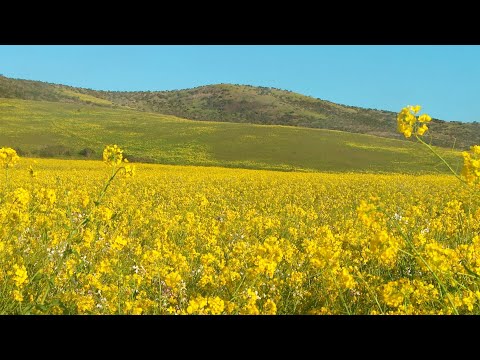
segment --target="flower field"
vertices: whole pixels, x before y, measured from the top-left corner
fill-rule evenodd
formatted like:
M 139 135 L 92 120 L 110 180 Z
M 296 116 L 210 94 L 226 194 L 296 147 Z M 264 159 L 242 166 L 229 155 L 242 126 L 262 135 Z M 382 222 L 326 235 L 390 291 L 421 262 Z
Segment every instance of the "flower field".
M 0 163 L 3 173 L 0 184 L 0 314 L 388 314 L 480 314 L 480 145 L 462 153 L 464 166 L 458 175 L 435 149 L 421 139 L 432 119 L 427 115 L 416 116 L 421 106 L 403 108 L 398 117 L 398 130 L 407 137 L 413 136 L 444 162 L 453 175 L 432 175 L 282 172 L 204 167 L 143 164 L 130 165 L 117 145 L 105 146 L 102 161 L 56 160 L 20 158 L 12 148 L 0 148 Z
M 200 167 L 137 164 L 135 174 L 120 171 L 112 181 L 107 181 L 122 163 L 112 150 L 108 166 L 98 161 L 11 159 L 0 184 L 0 312 L 4 314 L 470 314 L 480 314 L 480 200 L 478 194 L 450 175 L 398 175 L 297 173 Z

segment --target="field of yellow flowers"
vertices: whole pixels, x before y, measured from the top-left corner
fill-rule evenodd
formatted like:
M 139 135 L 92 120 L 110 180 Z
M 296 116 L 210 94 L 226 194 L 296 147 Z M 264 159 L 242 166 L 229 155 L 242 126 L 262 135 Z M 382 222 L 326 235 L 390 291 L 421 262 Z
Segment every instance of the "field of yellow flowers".
M 0 313 L 6 314 L 480 314 L 480 197 L 453 176 L 295 173 L 201 167 L 137 164 L 135 168 L 123 161 L 120 148 L 107 147 L 104 158 L 108 166 L 99 161 L 56 160 L 19 158 L 10 149 L 0 149 L 0 210 Z
M 464 166 L 461 174 L 441 175 L 284 173 L 261 170 L 247 170 L 206 167 L 129 164 L 118 145 L 105 147 L 102 162 L 94 161 L 20 159 L 13 148 L 0 148 L 0 285 L 0 314 L 480 314 L 480 145 L 463 152 Z M 420 106 L 404 108 L 398 115 L 398 130 L 407 137 L 414 136 L 436 154 L 420 137 L 428 130 L 429 115 L 416 116 Z

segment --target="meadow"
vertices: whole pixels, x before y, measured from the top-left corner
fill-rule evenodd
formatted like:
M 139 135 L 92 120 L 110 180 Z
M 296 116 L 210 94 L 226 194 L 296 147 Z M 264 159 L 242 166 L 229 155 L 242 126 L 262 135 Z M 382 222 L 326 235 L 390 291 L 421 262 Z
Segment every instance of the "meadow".
M 403 142 L 402 151 L 374 141 L 358 142 L 358 135 L 338 133 L 345 138 L 330 136 L 331 144 L 350 144 L 350 148 L 379 154 L 402 153 L 409 157 L 408 165 L 414 169 L 425 159 L 443 166 L 449 173 L 404 173 L 354 172 L 337 165 L 336 172 L 279 171 L 217 167 L 130 163 L 118 145 L 106 145 L 102 153 L 102 160 L 42 159 L 19 157 L 14 148 L 0 147 L 0 314 L 325 314 L 480 314 L 480 145 L 455 155 L 430 146 L 424 140 L 432 117 L 425 114 L 417 116 L 421 106 L 408 106 L 397 115 L 398 132 L 418 143 Z M 446 160 L 444 154 L 454 155 L 457 165 Z M 177 119 L 170 119 L 172 125 L 183 123 Z
M 11 314 L 480 314 L 480 198 L 452 175 L 367 174 L 349 173 L 328 174 L 148 164 L 135 164 L 135 171 L 112 150 L 105 163 L 98 161 L 21 158 L 0 177 L 0 314 Z
M 122 108 L 112 108 L 83 104 L 10 99 L 0 99 L 0 145 L 18 149 L 21 156 L 69 158 L 84 158 L 81 150 L 90 149 L 90 159 L 101 159 L 104 146 L 113 143 L 119 144 L 131 160 L 174 165 L 193 165 L 291 171 L 406 173 L 412 174 L 425 173 L 447 173 L 445 166 L 416 142 L 337 131 L 286 126 L 198 121 Z M 456 169 L 462 166 L 460 152 L 442 148 L 436 148 Z

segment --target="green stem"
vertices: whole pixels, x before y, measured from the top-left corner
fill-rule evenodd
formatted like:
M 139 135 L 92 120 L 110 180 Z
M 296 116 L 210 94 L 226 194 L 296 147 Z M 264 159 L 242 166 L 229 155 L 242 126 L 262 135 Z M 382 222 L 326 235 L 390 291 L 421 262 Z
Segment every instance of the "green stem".
M 106 183 L 104 187 L 100 193 L 99 196 L 95 202 L 94 200 L 94 205 L 97 206 L 100 204 L 101 199 L 102 199 L 111 183 L 120 170 L 125 169 L 125 167 L 121 167 L 115 170 L 115 168 L 112 169 L 112 174 Z M 85 216 L 84 220 L 78 224 L 76 228 L 70 230 L 69 234 L 68 235 L 67 240 L 69 240 L 73 234 L 79 230 L 79 229 L 87 224 L 94 210 L 94 208 L 92 208 L 89 213 Z
M 421 260 L 432 274 L 447 297 L 447 298 L 452 306 L 455 314 L 458 315 L 458 313 L 457 309 L 450 296 L 445 286 L 441 280 L 440 280 L 435 272 L 429 265 L 427 262 L 417 250 L 414 244 L 408 238 L 403 232 L 398 224 L 396 223 L 398 230 L 403 238 L 404 238 L 406 242 L 410 247 L 415 255 L 416 256 Z
M 368 292 L 372 295 L 382 315 L 386 314 L 385 313 L 385 312 L 382 308 L 378 300 L 378 298 L 374 291 L 372 291 L 368 283 L 363 277 L 360 272 L 361 271 L 358 271 L 357 276 L 357 278 L 361 279 L 364 283 Z
M 98 199 L 94 202 L 97 206 L 98 205 L 105 194 L 108 188 L 113 180 L 120 170 L 125 169 L 124 167 L 121 167 L 116 170 L 117 171 L 113 170 L 112 173 L 112 175 L 111 176 L 106 183 L 100 194 Z
M 420 138 L 415 134 L 416 139 L 424 145 L 443 162 L 456 178 L 460 180 L 465 186 L 469 186 L 468 185 L 465 180 L 460 177 L 452 168 L 446 161 L 446 160 L 435 151 L 432 146 L 428 144 Z
M 246 272 L 245 272 L 243 276 L 239 285 L 238 285 L 231 298 L 230 301 L 233 301 L 236 297 L 236 295 L 240 288 L 243 284 L 245 280 L 247 275 Z
M 8 180 L 9 182 L 8 175 L 8 167 L 6 167 L 5 170 L 5 196 L 7 196 L 8 188 Z
M 423 257 L 413 248 L 414 251 L 420 259 L 425 265 L 433 275 L 443 290 L 453 308 L 454 311 L 456 315 L 460 315 L 459 314 L 456 307 L 451 298 L 444 284 L 440 280 L 432 269 Z
M 333 279 L 334 283 L 337 289 L 341 300 L 345 308 L 348 315 L 352 315 L 351 311 L 347 304 L 343 295 L 343 291 L 338 284 L 336 280 L 336 278 L 334 274 Z

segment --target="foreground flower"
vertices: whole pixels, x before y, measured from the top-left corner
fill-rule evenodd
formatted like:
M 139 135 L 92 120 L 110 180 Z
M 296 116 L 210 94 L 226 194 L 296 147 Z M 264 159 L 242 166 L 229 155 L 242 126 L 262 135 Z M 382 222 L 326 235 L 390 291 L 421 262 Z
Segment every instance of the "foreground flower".
M 416 116 L 421 109 L 421 105 L 411 106 L 409 105 L 401 110 L 397 116 L 397 130 L 401 133 L 408 138 L 413 134 L 421 136 L 428 130 L 426 123 L 428 123 L 432 120 L 430 116 L 426 114 L 421 115 L 417 118 Z
M 116 145 L 107 145 L 104 150 L 103 153 L 103 161 L 107 164 L 111 166 L 116 166 L 121 164 L 123 159 L 123 150 L 122 150 Z
M 7 148 L 3 147 L 0 150 L 0 162 L 1 166 L 7 169 L 14 166 L 19 160 L 20 159 L 15 150 L 11 148 Z
M 18 266 L 20 265 L 14 264 L 13 267 L 13 279 L 15 283 L 15 284 L 18 288 L 22 288 L 28 281 L 28 277 L 27 270 L 24 265 Z
M 125 174 L 127 177 L 131 177 L 135 175 L 136 170 L 135 166 L 130 165 L 126 165 L 125 168 Z
M 480 145 L 476 145 L 472 146 L 470 152 L 466 151 L 462 152 L 464 163 L 462 170 L 462 174 L 465 178 L 466 182 L 470 185 L 479 183 L 480 175 Z

